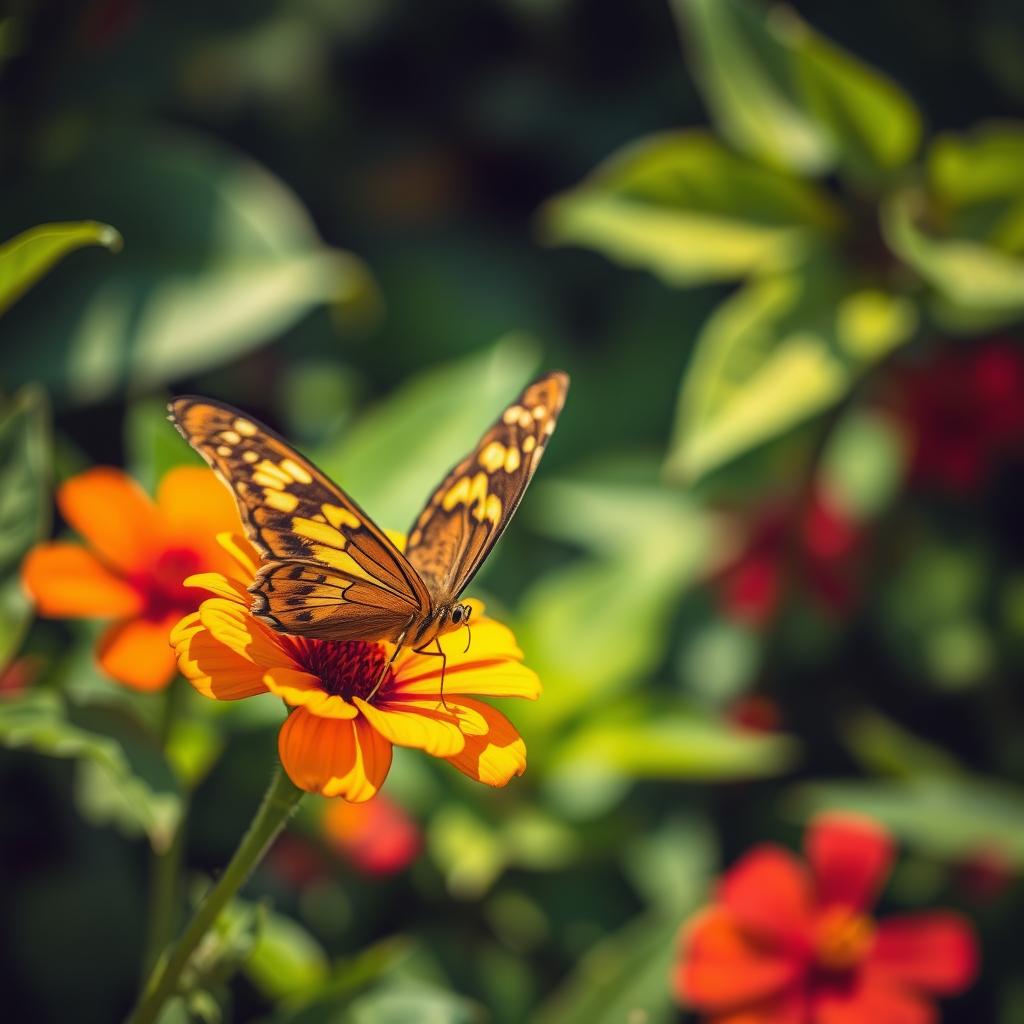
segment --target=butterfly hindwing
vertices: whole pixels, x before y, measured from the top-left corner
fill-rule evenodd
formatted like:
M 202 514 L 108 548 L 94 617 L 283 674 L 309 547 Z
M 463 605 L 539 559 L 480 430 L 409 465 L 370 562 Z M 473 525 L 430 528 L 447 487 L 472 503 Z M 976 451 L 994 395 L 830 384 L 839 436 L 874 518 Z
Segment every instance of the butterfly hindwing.
M 488 430 L 471 453 L 451 470 L 419 515 L 410 532 L 406 556 L 424 582 L 436 607 L 456 599 L 472 578 L 511 519 L 537 467 L 564 403 L 568 388 L 568 375 L 555 371 L 533 381 Z
M 262 569 L 253 588 L 256 598 L 254 610 L 277 628 L 299 634 L 325 636 L 328 619 L 335 629 L 328 638 L 393 638 L 402 628 L 390 629 L 392 622 L 407 623 L 430 614 L 430 596 L 416 571 L 383 532 L 342 490 L 274 433 L 233 408 L 206 399 L 183 396 L 170 404 L 171 419 L 188 442 L 208 463 L 233 492 L 248 534 L 268 565 Z M 322 574 L 316 613 L 307 620 L 296 618 L 296 605 L 284 602 L 299 595 L 295 588 L 312 582 L 288 574 L 301 568 Z M 389 625 L 387 633 L 374 632 L 385 619 Z

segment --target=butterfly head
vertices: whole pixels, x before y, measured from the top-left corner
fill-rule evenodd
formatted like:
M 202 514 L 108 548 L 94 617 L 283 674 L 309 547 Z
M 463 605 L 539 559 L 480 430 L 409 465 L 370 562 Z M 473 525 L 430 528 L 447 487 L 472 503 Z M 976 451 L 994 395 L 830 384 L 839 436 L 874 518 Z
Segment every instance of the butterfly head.
M 461 604 L 455 604 L 452 608 L 450 616 L 450 622 L 452 627 L 456 627 L 464 625 L 468 625 L 472 609 L 469 604 L 463 603 Z

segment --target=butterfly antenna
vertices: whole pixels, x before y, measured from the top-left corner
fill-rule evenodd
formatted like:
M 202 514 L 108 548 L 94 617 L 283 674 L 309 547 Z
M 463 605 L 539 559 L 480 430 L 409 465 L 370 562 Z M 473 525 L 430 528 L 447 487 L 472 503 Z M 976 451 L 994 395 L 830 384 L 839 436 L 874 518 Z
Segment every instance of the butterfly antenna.
M 471 643 L 471 628 L 469 623 L 467 620 L 466 624 L 467 634 L 467 642 L 463 653 L 467 653 L 470 649 Z

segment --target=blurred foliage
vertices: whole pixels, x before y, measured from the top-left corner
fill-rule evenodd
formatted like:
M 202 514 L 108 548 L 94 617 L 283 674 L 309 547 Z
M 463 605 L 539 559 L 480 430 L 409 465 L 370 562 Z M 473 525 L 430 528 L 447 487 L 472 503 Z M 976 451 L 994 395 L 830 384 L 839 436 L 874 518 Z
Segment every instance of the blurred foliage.
M 317 813 L 305 809 L 203 946 L 163 1022 L 655 1022 L 680 1019 L 667 982 L 681 922 L 708 897 L 720 868 L 759 840 L 795 840 L 803 819 L 820 808 L 848 807 L 876 816 L 907 846 L 907 860 L 884 899 L 898 909 L 951 903 L 972 915 L 983 939 L 984 977 L 943 1019 L 1013 1023 L 1024 1002 L 1012 950 L 1024 903 L 1024 770 L 1020 677 L 1024 661 L 1024 574 L 1020 533 L 1024 390 L 1024 145 L 1021 14 L 1001 2 L 770 6 L 755 0 L 491 0 L 152 4 L 149 0 L 18 3 L 0 21 L 0 241 L 0 767 L 5 799 L 0 868 L 12 883 L 0 915 L 0 962 L 9 1002 L 28 1020 L 120 1020 L 134 997 L 144 940 L 150 851 L 178 852 L 195 894 L 224 866 L 261 795 L 283 711 L 272 697 L 216 705 L 179 685 L 162 695 L 131 694 L 98 673 L 95 625 L 35 619 L 17 578 L 23 553 L 51 532 L 53 484 L 93 464 L 123 464 L 151 493 L 168 468 L 197 460 L 164 419 L 171 393 L 206 393 L 249 410 L 294 441 L 385 527 L 406 530 L 432 487 L 535 371 L 563 366 L 574 385 L 536 484 L 471 591 L 513 630 L 545 688 L 535 705 L 502 705 L 527 740 L 530 769 L 501 792 L 473 785 L 447 767 L 399 750 L 386 788 L 423 830 L 423 853 L 393 878 L 364 877 L 326 842 Z M 179 929 L 191 904 L 178 892 L 168 913 Z

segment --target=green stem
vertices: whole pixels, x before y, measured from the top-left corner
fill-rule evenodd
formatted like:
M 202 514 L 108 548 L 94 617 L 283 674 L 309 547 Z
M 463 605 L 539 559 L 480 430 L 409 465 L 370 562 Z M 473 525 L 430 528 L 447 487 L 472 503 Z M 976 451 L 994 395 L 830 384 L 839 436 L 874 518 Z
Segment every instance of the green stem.
M 185 931 L 168 955 L 161 958 L 150 976 L 138 1005 L 127 1020 L 127 1024 L 153 1024 L 164 1005 L 176 992 L 181 975 L 196 948 L 224 909 L 246 881 L 297 807 L 304 793 L 293 784 L 279 767 L 254 818 L 224 873 L 206 895 Z

